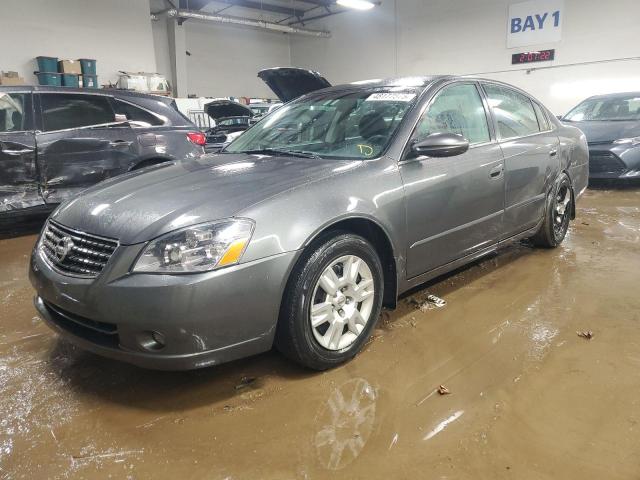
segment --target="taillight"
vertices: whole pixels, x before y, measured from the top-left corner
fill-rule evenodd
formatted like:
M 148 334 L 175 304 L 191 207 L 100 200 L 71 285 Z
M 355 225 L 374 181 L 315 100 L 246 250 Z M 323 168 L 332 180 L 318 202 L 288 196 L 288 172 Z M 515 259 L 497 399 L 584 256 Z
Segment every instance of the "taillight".
M 188 139 L 193 143 L 200 146 L 205 146 L 206 144 L 206 136 L 204 133 L 200 132 L 188 132 L 187 135 Z

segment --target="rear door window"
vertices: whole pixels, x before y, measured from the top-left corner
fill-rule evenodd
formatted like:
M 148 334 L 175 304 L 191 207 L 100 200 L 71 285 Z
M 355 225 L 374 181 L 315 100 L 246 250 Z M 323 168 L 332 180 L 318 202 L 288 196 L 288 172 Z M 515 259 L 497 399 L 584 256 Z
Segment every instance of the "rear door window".
M 31 94 L 25 93 L 10 93 L 0 92 L 0 133 L 11 132 L 19 132 L 32 130 L 31 119 Z
M 151 113 L 141 108 L 127 102 L 116 99 L 114 99 L 114 108 L 116 114 L 125 115 L 128 121 L 132 122 L 132 126 L 144 127 L 159 126 L 165 124 L 162 120 Z
M 484 84 L 484 88 L 487 95 L 487 99 L 496 119 L 499 134 L 501 139 L 505 139 L 530 135 L 538 133 L 540 129 L 534 108 L 531 100 L 526 96 L 510 88 L 499 85 L 491 84 Z
M 115 122 L 115 116 L 108 97 L 96 95 L 44 93 L 40 94 L 43 125 L 44 131 L 52 131 L 101 125 Z

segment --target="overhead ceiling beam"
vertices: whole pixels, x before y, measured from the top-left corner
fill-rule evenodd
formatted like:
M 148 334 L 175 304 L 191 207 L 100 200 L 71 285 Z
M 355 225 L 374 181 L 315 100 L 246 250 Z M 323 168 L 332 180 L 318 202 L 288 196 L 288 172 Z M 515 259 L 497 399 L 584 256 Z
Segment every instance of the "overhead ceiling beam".
M 336 4 L 335 0 L 298 0 L 304 3 L 306 3 L 318 6 L 327 7 L 331 6 Z
M 330 32 L 326 31 L 309 29 L 275 23 L 257 19 L 229 16 L 203 12 L 186 10 L 175 10 L 173 9 L 166 13 L 171 17 L 176 18 L 179 23 L 181 19 L 188 19 L 188 18 L 210 22 L 232 24 L 259 28 L 286 33 L 304 35 L 318 37 L 330 37 Z
M 253 0 L 217 0 L 220 2 L 234 6 L 258 10 L 282 15 L 297 16 L 302 14 L 304 10 L 298 10 L 288 7 L 280 6 Z
M 179 0 L 179 8 L 181 9 L 196 10 L 200 10 L 208 4 L 213 0 Z
M 345 12 L 347 10 L 338 10 L 332 11 L 328 9 L 329 12 L 309 17 L 296 20 L 297 21 L 290 22 L 286 25 L 292 26 L 300 24 L 304 24 L 311 21 L 320 19 L 324 18 Z

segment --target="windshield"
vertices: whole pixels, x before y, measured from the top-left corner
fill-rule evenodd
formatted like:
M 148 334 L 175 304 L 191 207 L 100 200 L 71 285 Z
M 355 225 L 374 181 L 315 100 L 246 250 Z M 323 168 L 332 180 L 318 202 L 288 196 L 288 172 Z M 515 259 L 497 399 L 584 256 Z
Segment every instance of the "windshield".
M 263 151 L 275 151 L 304 154 L 317 157 L 343 159 L 362 159 L 373 158 L 383 153 L 386 149 L 405 114 L 416 100 L 418 91 L 414 89 L 403 89 L 349 92 L 331 92 L 293 102 L 278 109 L 252 127 L 224 150 L 230 153 L 259 153 Z
M 582 102 L 565 116 L 564 120 L 577 122 L 582 121 L 627 121 L 640 120 L 640 93 L 625 95 L 618 95 L 610 97 L 588 99 Z

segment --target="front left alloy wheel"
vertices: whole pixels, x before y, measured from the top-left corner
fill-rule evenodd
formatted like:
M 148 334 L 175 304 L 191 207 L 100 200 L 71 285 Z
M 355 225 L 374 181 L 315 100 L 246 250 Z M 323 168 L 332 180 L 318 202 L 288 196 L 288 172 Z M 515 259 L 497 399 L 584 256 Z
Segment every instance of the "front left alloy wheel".
M 321 239 L 301 260 L 292 274 L 285 293 L 276 335 L 276 347 L 286 355 L 304 366 L 318 370 L 330 368 L 346 361 L 356 355 L 368 338 L 380 314 L 383 289 L 383 278 L 381 262 L 373 246 L 364 238 L 351 234 L 339 234 Z

